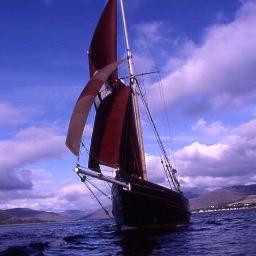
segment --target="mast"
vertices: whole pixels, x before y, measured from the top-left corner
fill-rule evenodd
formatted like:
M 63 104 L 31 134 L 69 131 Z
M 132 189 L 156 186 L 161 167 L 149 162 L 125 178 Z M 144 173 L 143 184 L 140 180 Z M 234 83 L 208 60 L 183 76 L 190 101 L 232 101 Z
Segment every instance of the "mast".
M 120 0 L 122 16 L 123 26 L 124 31 L 127 54 L 127 57 L 128 65 L 130 80 L 130 86 L 131 86 L 133 90 L 132 97 L 133 104 L 133 108 L 135 119 L 136 129 L 139 142 L 141 161 L 142 161 L 142 165 L 143 179 L 147 181 L 146 165 L 145 161 L 144 146 L 142 134 L 141 122 L 139 109 L 138 104 L 138 99 L 137 95 L 136 88 L 137 83 L 135 78 L 132 59 L 132 54 L 130 49 L 128 35 L 127 31 L 126 20 L 124 10 L 123 0 Z

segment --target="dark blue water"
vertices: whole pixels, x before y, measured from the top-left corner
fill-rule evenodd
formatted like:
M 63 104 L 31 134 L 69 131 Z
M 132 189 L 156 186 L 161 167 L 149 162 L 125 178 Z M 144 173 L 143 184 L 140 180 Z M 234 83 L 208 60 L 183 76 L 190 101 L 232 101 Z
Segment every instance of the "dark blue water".
M 256 255 L 256 209 L 252 210 L 230 211 L 221 212 L 193 214 L 190 225 L 172 230 L 135 230 L 117 231 L 112 220 L 97 220 L 80 223 L 58 224 L 54 223 L 50 224 L 13 225 L 0 227 L 0 256 L 12 255 L 14 256 L 27 255 L 41 256 L 46 255 L 50 256 L 63 255 L 67 256 L 90 255 L 96 256 L 111 255 L 136 255 L 140 256 L 145 255 L 212 255 Z

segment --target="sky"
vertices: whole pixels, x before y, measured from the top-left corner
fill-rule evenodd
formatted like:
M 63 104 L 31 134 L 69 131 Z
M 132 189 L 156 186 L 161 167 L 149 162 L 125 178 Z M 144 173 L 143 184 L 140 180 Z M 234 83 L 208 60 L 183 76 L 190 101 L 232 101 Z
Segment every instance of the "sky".
M 206 191 L 225 186 L 256 183 L 256 91 L 256 0 L 133 0 L 125 2 L 128 30 L 136 73 L 159 71 L 158 74 L 140 77 L 140 82 L 156 123 L 173 165 L 178 171 L 179 179 L 184 191 Z M 76 209 L 89 211 L 99 207 L 73 171 L 77 159 L 65 148 L 65 140 L 69 119 L 76 100 L 88 79 L 87 50 L 98 18 L 106 2 L 105 0 L 0 0 L 0 7 L 0 194 L 0 209 L 19 207 L 57 211 Z M 167 185 L 160 163 L 158 150 L 144 112 L 141 111 L 146 157 L 149 179 L 163 185 Z M 118 51 L 121 59 L 125 53 L 121 25 L 119 25 Z M 90 117 L 87 130 L 91 131 L 93 116 Z M 105 206 L 111 203 L 99 195 Z M 105 190 L 105 184 L 95 181 L 98 186 Z M 82 161 L 86 164 L 86 155 Z

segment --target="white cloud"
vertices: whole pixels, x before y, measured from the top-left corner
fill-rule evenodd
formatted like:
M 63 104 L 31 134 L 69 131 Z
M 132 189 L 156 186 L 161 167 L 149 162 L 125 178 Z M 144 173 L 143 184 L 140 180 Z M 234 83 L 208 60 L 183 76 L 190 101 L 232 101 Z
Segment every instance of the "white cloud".
M 223 187 L 238 184 L 249 184 L 255 182 L 256 154 L 256 118 L 249 121 L 234 128 L 227 128 L 222 125 L 223 129 L 227 131 L 217 143 L 213 144 L 205 144 L 198 142 L 194 142 L 175 152 L 175 159 L 178 175 L 183 189 L 187 190 L 192 188 L 209 189 L 214 189 L 218 187 Z M 152 155 L 146 155 L 146 162 L 150 180 L 160 183 L 163 183 L 164 175 L 159 157 Z
M 37 210 L 60 211 L 74 209 L 92 211 L 99 208 L 99 205 L 88 189 L 76 178 L 73 182 L 69 180 L 68 182 L 54 180 L 54 179 L 50 171 L 39 169 L 31 169 L 31 178 L 32 188 L 29 190 L 15 189 L 17 190 L 2 190 L 0 194 L 0 209 L 19 207 L 31 208 Z M 105 197 L 91 186 L 93 190 L 102 203 L 107 206 L 111 203 L 110 200 Z M 105 185 L 102 181 L 92 181 L 99 188 L 107 193 Z
M 182 176 L 186 176 L 195 177 L 200 176 L 223 177 L 237 176 L 241 176 L 251 177 L 255 171 L 256 165 L 256 118 L 250 121 L 230 130 L 228 134 L 221 139 L 217 144 L 207 145 L 197 142 L 195 142 L 181 150 L 176 153 L 177 162 L 179 167 L 180 167 Z
M 8 189 L 4 190 L 1 190 L 0 197 L 0 208 L 24 207 L 39 209 L 40 205 L 43 201 L 47 201 L 51 199 L 55 194 L 57 190 L 57 186 L 54 182 L 50 173 L 44 170 L 40 169 L 33 169 L 28 172 L 30 173 L 29 182 L 31 183 L 31 187 L 29 189 L 25 190 L 19 186 L 16 186 L 13 190 L 10 186 L 10 183 L 12 183 L 12 179 L 5 180 L 6 183 L 9 184 Z M 17 173 L 22 173 L 19 169 Z
M 202 44 L 197 46 L 189 47 L 188 55 L 175 60 L 177 67 L 175 70 L 172 58 L 168 61 L 170 66 L 165 68 L 173 71 L 164 77 L 163 82 L 165 88 L 166 101 L 171 104 L 186 97 L 186 103 L 191 112 L 200 111 L 204 111 L 210 108 L 217 108 L 239 106 L 247 104 L 256 98 L 256 74 L 255 70 L 256 60 L 256 35 L 255 31 L 256 23 L 256 1 L 246 1 L 237 13 L 234 21 L 226 24 L 218 24 L 214 25 L 208 29 Z M 154 96 L 154 101 L 156 108 L 159 104 L 160 99 L 156 97 L 158 89 L 158 85 L 153 85 L 150 90 L 151 95 Z
M 146 154 L 145 156 L 147 171 L 149 180 L 154 180 L 155 182 L 162 183 L 165 181 L 165 175 L 163 170 L 162 169 L 161 160 L 159 156 L 149 155 L 151 154 Z
M 48 159 L 61 157 L 66 151 L 65 147 L 64 142 L 65 137 L 59 134 L 56 128 L 52 127 L 29 127 L 17 133 L 13 138 L 0 141 L 0 189 L 4 189 L 7 190 L 9 184 L 9 189 L 30 189 L 31 187 L 29 170 L 27 170 L 26 165 L 39 162 L 40 161 Z M 24 177 L 24 173 L 26 174 Z
M 62 158 L 68 151 L 65 145 L 65 135 L 58 128 L 55 124 L 49 125 L 42 126 L 32 126 L 19 130 L 11 137 L 0 140 L 0 209 L 18 207 L 25 207 L 42 210 L 46 210 L 59 211 L 67 209 L 95 209 L 99 207 L 96 201 L 85 187 L 85 186 L 78 181 L 71 184 L 72 181 L 65 182 L 61 176 L 58 181 L 51 173 L 52 170 L 34 169 L 35 164 L 53 159 L 58 161 L 64 159 Z M 4 124 L 19 124 L 30 121 L 25 118 L 28 109 L 22 108 L 16 108 L 10 104 L 4 103 L 0 105 L 4 107 L 0 109 L 0 115 L 4 121 L 6 116 L 15 118 L 15 121 Z M 87 137 L 92 131 L 91 125 L 87 125 L 85 142 L 88 143 Z M 109 206 L 110 202 L 105 200 L 100 194 L 95 191 L 99 198 Z M 104 189 L 103 184 L 97 184 L 100 188 Z
M 25 117 L 26 108 L 15 108 L 15 106 L 12 106 L 12 105 L 5 102 L 0 102 L 0 126 L 9 125 L 15 125 L 26 122 L 27 120 Z
M 136 40 L 136 43 L 139 44 L 144 47 L 146 42 L 146 41 L 152 43 L 157 43 L 164 39 L 163 38 L 162 34 L 163 34 L 165 30 L 165 26 L 163 22 L 159 21 L 155 21 L 153 22 L 147 22 L 141 23 L 138 25 L 136 25 L 136 29 L 140 38 Z
M 189 176 L 183 176 L 180 178 L 180 182 L 183 189 L 187 191 L 193 191 L 194 189 L 198 189 L 202 191 L 207 190 L 212 190 L 220 188 L 243 184 L 253 184 L 253 180 L 251 176 L 247 176 L 247 175 L 240 177 L 242 176 L 231 176 L 227 178 L 228 177 L 216 177 L 210 176 L 204 175 L 206 176 L 197 176 L 193 177 Z M 249 179 L 252 182 L 248 182 Z
M 135 64 L 136 70 L 135 69 L 136 74 L 139 74 L 147 72 L 151 72 L 153 70 L 154 64 L 153 60 L 151 58 L 143 56 L 138 55 L 134 55 L 133 58 L 133 60 Z
M 67 201 L 77 201 L 82 196 L 84 196 L 85 192 L 85 187 L 80 183 L 71 183 L 73 184 L 68 184 L 62 187 L 61 190 L 61 195 L 66 198 Z
M 0 190 L 6 190 L 6 191 L 19 189 L 24 190 L 28 190 L 32 188 L 31 175 L 31 171 L 27 169 L 24 169 L 20 168 L 22 169 L 11 169 L 13 170 L 8 169 L 0 170 Z
M 63 200 L 67 202 L 66 205 L 63 205 L 62 208 L 69 209 L 84 209 L 89 210 L 91 211 L 100 207 L 100 206 L 92 194 L 85 185 L 78 180 L 78 182 L 65 184 L 60 188 L 59 197 Z M 110 195 L 110 187 L 104 182 L 100 180 L 89 178 L 90 182 L 89 184 L 87 181 L 87 184 L 100 201 L 104 206 L 107 206 L 111 204 Z M 104 191 L 105 195 L 100 192 L 99 190 Z M 108 199 L 106 195 L 110 197 Z M 94 188 L 97 187 L 98 189 Z
M 222 125 L 223 124 L 219 121 L 216 121 L 209 124 L 202 118 L 200 118 L 192 128 L 192 130 L 201 132 L 202 133 L 206 135 L 212 136 L 216 136 L 217 135 L 226 133 L 226 132 L 228 129 Z
M 256 118 L 235 128 L 229 128 L 229 131 L 217 144 L 207 145 L 197 142 L 191 144 L 176 152 L 176 162 L 183 190 L 190 190 L 195 188 L 210 189 L 237 184 L 247 184 L 255 182 L 256 150 Z M 27 207 L 36 209 L 53 210 L 58 211 L 68 209 L 97 209 L 99 206 L 91 194 L 82 183 L 69 181 L 65 183 L 55 182 L 49 171 L 37 169 L 33 169 L 27 174 L 31 175 L 29 179 L 32 184 L 30 190 L 14 189 L 16 190 L 2 190 L 0 198 L 0 208 L 13 207 Z M 146 154 L 146 160 L 149 178 L 154 181 L 163 185 L 167 185 L 166 181 L 159 157 Z M 30 135 L 34 128 L 32 128 L 21 132 L 16 136 L 16 140 L 26 141 L 30 141 Z M 44 138 L 51 138 L 55 133 L 50 128 L 47 132 L 40 130 L 35 136 L 35 141 L 44 134 Z M 111 202 L 94 189 L 98 197 L 106 207 Z M 93 181 L 99 188 L 107 192 L 104 184 L 100 181 Z

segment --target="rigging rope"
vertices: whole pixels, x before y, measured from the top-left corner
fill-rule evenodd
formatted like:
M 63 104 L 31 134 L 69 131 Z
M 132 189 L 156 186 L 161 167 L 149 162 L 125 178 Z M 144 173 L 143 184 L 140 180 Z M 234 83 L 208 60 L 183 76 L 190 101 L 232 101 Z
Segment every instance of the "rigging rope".
M 161 139 L 150 111 L 147 103 L 145 99 L 142 94 L 141 88 L 136 78 L 134 78 L 137 85 L 137 87 L 141 96 L 142 102 L 144 106 L 146 114 L 148 118 L 153 129 L 154 134 L 161 151 L 163 155 L 165 164 L 169 175 L 176 190 L 179 191 L 179 184 L 175 177 L 174 176 L 174 170 L 170 164 L 168 156 L 164 147 Z
M 165 97 L 163 85 L 161 77 L 160 72 L 158 72 L 159 81 L 160 89 L 161 96 L 163 100 L 164 108 L 166 119 L 168 131 L 169 138 L 170 142 L 171 154 L 173 159 L 173 163 L 176 170 L 176 163 L 174 154 L 172 138 L 171 137 L 171 133 L 169 117 L 167 113 L 167 110 Z
M 104 211 L 106 215 L 110 217 L 110 215 L 106 208 L 105 208 L 97 197 L 96 195 L 86 182 L 83 182 L 83 183 L 88 189 L 92 194 L 99 204 Z
M 104 182 L 106 189 L 111 196 L 111 187 L 109 183 L 108 182 Z
M 161 96 L 163 100 L 165 113 L 167 124 L 168 133 L 170 142 L 171 156 L 172 154 L 173 163 L 176 170 L 176 164 L 174 152 L 173 148 L 173 144 L 171 136 L 171 132 L 170 125 L 169 117 L 167 113 L 166 101 L 165 99 L 162 80 L 159 70 L 160 70 L 159 67 L 158 63 L 156 62 L 156 58 L 154 58 L 153 53 L 153 52 L 150 47 L 148 42 L 149 42 L 144 34 L 142 36 L 144 37 L 144 41 L 151 58 L 152 59 L 157 71 L 156 73 L 158 73 L 158 78 L 160 86 L 160 90 Z
M 111 199 L 105 192 L 100 189 L 94 184 L 93 185 L 92 181 L 87 178 L 88 179 L 86 179 L 88 183 L 89 183 L 97 190 L 104 195 L 109 199 Z
M 167 179 L 170 186 L 171 187 L 172 187 L 171 184 L 168 174 L 163 161 L 160 155 L 161 163 L 162 165 Z

